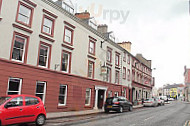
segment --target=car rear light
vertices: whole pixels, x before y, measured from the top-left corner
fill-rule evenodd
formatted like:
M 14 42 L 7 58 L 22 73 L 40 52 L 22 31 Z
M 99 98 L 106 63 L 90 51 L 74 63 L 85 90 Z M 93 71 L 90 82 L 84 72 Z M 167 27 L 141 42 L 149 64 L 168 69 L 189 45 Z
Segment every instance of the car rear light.
M 119 102 L 114 102 L 114 104 L 119 104 Z

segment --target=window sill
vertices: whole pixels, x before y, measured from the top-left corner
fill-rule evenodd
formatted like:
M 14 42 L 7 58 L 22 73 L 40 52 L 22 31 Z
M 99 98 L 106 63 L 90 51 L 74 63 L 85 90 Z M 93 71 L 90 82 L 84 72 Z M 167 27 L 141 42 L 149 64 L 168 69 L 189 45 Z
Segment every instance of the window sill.
M 84 108 L 91 108 L 93 107 L 89 105 L 85 105 Z
M 64 105 L 58 105 L 57 108 L 60 109 L 64 109 L 68 108 L 68 106 Z
M 14 23 L 11 25 L 16 28 L 20 29 L 27 32 L 31 34 L 33 33 L 33 31 L 27 28 L 25 28 L 21 26 Z
M 116 69 L 122 69 L 118 66 L 115 66 Z
M 74 50 L 74 48 L 70 46 L 63 44 L 62 43 L 62 47 L 64 47 L 71 50 Z
M 93 54 L 93 56 L 91 55 L 87 55 L 89 59 L 90 58 L 94 60 L 96 60 L 96 58 Z
M 55 42 L 56 41 L 52 39 L 41 34 L 39 34 L 39 37 L 43 39 L 47 40 L 51 42 Z
M 107 62 L 106 65 L 111 66 L 113 65 L 109 62 Z

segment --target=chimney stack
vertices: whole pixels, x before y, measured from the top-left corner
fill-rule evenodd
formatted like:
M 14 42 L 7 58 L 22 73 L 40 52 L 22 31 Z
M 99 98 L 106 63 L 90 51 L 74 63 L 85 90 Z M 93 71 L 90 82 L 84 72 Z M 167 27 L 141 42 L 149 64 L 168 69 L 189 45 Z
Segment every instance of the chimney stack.
M 97 32 L 103 33 L 107 33 L 108 31 L 108 26 L 105 24 L 101 25 L 99 25 L 97 29 L 99 31 Z
M 131 52 L 131 47 L 132 43 L 129 41 L 127 42 L 118 43 L 118 44 L 129 52 Z
M 89 19 L 90 18 L 90 14 L 89 11 L 88 13 L 86 9 L 85 12 L 77 13 L 76 12 L 75 16 L 81 19 Z

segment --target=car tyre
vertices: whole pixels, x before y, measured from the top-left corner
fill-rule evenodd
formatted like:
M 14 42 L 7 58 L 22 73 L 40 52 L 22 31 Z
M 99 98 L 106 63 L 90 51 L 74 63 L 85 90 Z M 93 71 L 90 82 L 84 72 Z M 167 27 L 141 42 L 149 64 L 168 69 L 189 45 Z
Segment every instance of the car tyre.
M 119 108 L 119 112 L 122 113 L 123 111 L 123 107 L 120 106 Z
M 45 120 L 46 120 L 44 115 L 38 115 L 38 117 L 36 119 L 36 124 L 37 126 L 41 126 L 45 124 Z
M 129 108 L 129 111 L 132 111 L 133 107 L 131 105 Z
M 2 126 L 1 123 L 1 119 L 0 122 L 0 126 Z
M 105 113 L 109 113 L 109 110 L 107 109 L 105 109 Z

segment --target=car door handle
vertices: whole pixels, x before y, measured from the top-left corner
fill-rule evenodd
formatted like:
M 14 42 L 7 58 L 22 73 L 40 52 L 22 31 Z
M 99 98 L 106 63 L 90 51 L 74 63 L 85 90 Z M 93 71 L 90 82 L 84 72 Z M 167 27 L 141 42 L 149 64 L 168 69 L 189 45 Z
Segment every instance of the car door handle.
M 36 108 L 40 108 L 38 105 Z
M 24 110 L 22 109 L 21 107 L 20 111 Z

